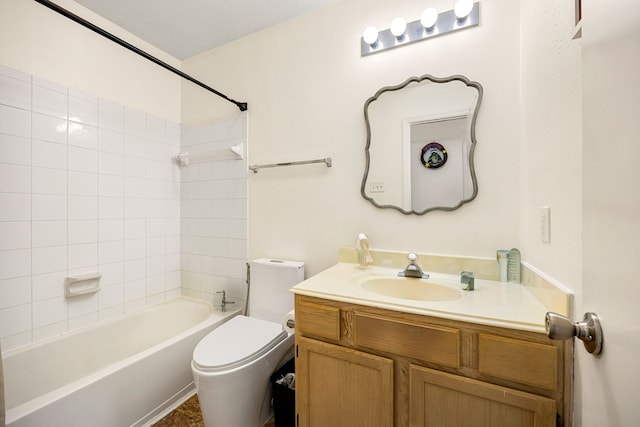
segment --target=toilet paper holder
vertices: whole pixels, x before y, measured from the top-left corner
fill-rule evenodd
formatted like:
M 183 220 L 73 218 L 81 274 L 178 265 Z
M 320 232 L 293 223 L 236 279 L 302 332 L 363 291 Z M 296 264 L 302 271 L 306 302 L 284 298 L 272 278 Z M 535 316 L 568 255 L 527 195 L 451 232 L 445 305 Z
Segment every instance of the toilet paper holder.
M 569 318 L 554 312 L 547 312 L 545 318 L 545 330 L 548 337 L 554 340 L 565 340 L 575 337 L 582 340 L 587 351 L 595 355 L 599 355 L 602 351 L 603 339 L 603 333 L 598 316 L 594 313 L 586 313 L 582 322 L 574 322 Z

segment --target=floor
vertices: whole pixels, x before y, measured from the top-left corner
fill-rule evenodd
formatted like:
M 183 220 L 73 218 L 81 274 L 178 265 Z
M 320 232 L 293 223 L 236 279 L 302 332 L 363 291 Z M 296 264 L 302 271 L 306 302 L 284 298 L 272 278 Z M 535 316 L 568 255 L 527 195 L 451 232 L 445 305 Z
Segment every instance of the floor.
M 162 419 L 153 425 L 152 427 L 204 427 L 204 423 L 202 417 L 198 400 L 196 394 L 184 403 Z M 263 427 L 275 427 L 275 423 L 272 417 Z

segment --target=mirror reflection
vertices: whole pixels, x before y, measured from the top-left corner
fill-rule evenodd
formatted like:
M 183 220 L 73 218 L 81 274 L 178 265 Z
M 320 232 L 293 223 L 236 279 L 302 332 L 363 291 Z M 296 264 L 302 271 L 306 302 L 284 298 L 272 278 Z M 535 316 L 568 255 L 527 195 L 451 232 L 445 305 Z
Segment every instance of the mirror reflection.
M 361 188 L 361 195 L 379 208 L 394 208 L 405 214 L 424 214 L 433 210 L 453 210 L 474 199 L 478 193 L 473 158 L 476 141 L 475 136 L 475 123 L 482 96 L 482 86 L 462 76 L 441 78 L 425 75 L 410 78 L 401 84 L 382 88 L 365 103 L 364 111 L 367 129 L 366 166 Z

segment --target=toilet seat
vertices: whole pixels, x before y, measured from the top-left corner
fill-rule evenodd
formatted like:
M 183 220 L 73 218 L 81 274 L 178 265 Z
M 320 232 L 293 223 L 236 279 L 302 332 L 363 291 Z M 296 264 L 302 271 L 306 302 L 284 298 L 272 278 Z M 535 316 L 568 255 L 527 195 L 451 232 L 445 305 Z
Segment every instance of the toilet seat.
M 193 353 L 193 366 L 199 370 L 206 372 L 215 372 L 226 371 L 243 365 L 262 356 L 286 338 L 288 334 L 280 324 L 244 316 L 236 316 L 212 331 L 199 342 Z

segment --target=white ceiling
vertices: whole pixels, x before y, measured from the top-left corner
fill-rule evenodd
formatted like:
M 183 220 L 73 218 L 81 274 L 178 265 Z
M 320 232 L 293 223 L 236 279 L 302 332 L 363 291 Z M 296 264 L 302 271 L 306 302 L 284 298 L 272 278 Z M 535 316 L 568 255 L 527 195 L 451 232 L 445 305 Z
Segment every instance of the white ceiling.
M 75 1 L 180 60 L 186 59 L 274 25 L 337 2 L 341 0 L 75 0 Z

